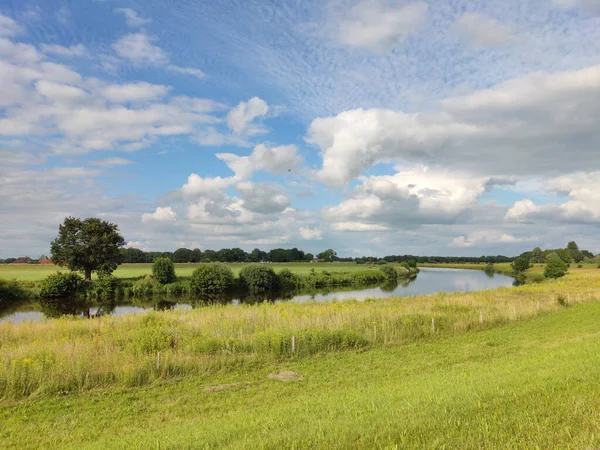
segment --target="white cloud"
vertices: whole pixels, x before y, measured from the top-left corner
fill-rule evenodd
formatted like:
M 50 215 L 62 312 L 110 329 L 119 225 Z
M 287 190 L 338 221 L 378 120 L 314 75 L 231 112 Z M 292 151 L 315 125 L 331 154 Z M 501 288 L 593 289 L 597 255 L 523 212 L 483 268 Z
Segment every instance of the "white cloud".
M 480 13 L 464 13 L 456 23 L 459 32 L 476 45 L 483 46 L 490 46 L 506 44 L 513 40 L 512 31 L 511 27 L 501 23 L 497 20 Z
M 552 204 L 539 205 L 528 199 L 517 201 L 506 213 L 505 220 L 509 222 L 522 222 L 527 223 L 542 222 L 549 224 L 554 222 L 571 223 L 600 223 L 600 172 L 585 173 L 580 172 L 551 179 L 544 184 L 544 190 L 567 195 L 570 199 L 560 205 Z
M 90 162 L 90 164 L 99 167 L 110 168 L 120 166 L 129 165 L 133 164 L 133 161 L 124 158 L 118 157 L 110 157 L 96 160 Z
M 230 111 L 227 117 L 227 124 L 232 131 L 238 134 L 245 133 L 250 135 L 265 132 L 261 127 L 252 126 L 252 121 L 258 118 L 266 116 L 269 111 L 269 107 L 265 101 L 257 97 L 253 97 L 247 102 L 242 102 Z
M 396 2 L 392 5 L 383 0 L 360 0 L 338 24 L 338 40 L 343 45 L 377 51 L 386 51 L 401 46 L 410 35 L 414 34 L 422 28 L 426 20 L 428 9 L 427 4 L 422 2 L 403 4 Z
M 227 165 L 236 175 L 240 179 L 247 179 L 251 177 L 254 172 L 263 171 L 277 175 L 282 175 L 295 170 L 301 162 L 301 158 L 297 154 L 297 146 L 291 145 L 274 147 L 270 148 L 263 144 L 259 144 L 254 149 L 252 153 L 248 156 L 241 156 L 233 154 L 223 153 L 216 154 L 216 157 L 224 161 Z
M 302 239 L 307 240 L 322 240 L 323 238 L 323 233 L 321 229 L 308 227 L 302 227 L 299 229 L 299 233 Z
M 207 76 L 204 72 L 199 69 L 187 67 L 182 67 L 171 64 L 167 66 L 167 69 L 171 71 L 193 76 L 199 79 L 203 79 Z
M 315 119 L 309 128 L 307 141 L 317 145 L 322 151 L 322 166 L 317 175 L 330 186 L 342 186 L 376 163 L 390 161 L 423 164 L 483 173 L 499 177 L 600 169 L 600 160 L 597 156 L 600 133 L 597 123 L 600 112 L 600 65 L 577 71 L 552 74 L 536 73 L 461 97 L 450 98 L 441 103 L 441 111 L 436 113 L 411 113 L 382 109 L 357 109 L 343 112 L 333 117 Z
M 51 54 L 63 57 L 78 57 L 86 55 L 87 51 L 85 47 L 81 44 L 79 44 L 67 47 L 54 44 L 43 44 L 41 48 L 43 52 L 47 54 Z
M 11 18 L 7 16 L 0 14 L 0 36 L 12 37 L 20 34 L 23 32 L 23 28 L 18 24 Z
M 150 37 L 144 33 L 140 32 L 127 35 L 118 40 L 113 46 L 116 53 L 121 57 L 138 64 L 162 64 L 168 61 L 168 55 L 160 48 L 152 43 L 155 39 Z
M 235 184 L 235 189 L 240 194 L 243 201 L 243 207 L 249 211 L 264 214 L 270 214 L 279 213 L 285 210 L 290 204 L 290 199 L 283 194 L 277 186 L 265 183 L 254 183 L 246 181 Z
M 114 13 L 119 13 L 124 15 L 128 26 L 134 28 L 142 26 L 151 22 L 151 19 L 145 19 L 139 16 L 136 11 L 130 8 L 117 8 Z
M 116 103 L 131 102 L 156 100 L 161 98 L 168 94 L 170 88 L 168 86 L 151 84 L 146 82 L 136 82 L 138 83 L 133 83 L 118 85 L 110 85 L 105 87 L 102 91 L 102 95 L 109 100 Z
M 450 242 L 449 246 L 457 248 L 465 248 L 498 244 L 516 244 L 521 242 L 524 240 L 498 230 L 478 230 L 469 233 L 467 237 L 463 236 L 459 236 L 455 238 Z
M 177 214 L 173 211 L 171 207 L 157 207 L 154 213 L 144 213 L 141 219 L 143 223 L 152 222 L 154 221 L 159 222 L 172 222 L 176 220 Z
M 554 0 L 554 3 L 559 6 L 571 8 L 582 7 L 596 12 L 600 12 L 600 1 L 596 0 Z

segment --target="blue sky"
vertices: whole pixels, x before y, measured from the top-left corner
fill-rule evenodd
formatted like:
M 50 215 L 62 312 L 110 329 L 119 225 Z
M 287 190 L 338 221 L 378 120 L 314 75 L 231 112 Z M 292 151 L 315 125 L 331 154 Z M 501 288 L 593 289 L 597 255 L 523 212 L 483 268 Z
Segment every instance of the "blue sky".
M 415 253 L 447 255 L 517 254 L 534 246 L 562 246 L 573 238 L 583 247 L 600 253 L 597 235 L 600 218 L 600 129 L 600 4 L 597 0 L 475 1 L 390 1 L 382 0 L 276 1 L 0 1 L 0 220 L 4 225 L 0 257 L 45 254 L 65 215 L 101 217 L 119 224 L 129 246 L 150 250 L 173 250 L 181 246 L 204 249 L 239 246 L 246 249 L 296 246 L 311 252 L 333 247 L 343 256 Z

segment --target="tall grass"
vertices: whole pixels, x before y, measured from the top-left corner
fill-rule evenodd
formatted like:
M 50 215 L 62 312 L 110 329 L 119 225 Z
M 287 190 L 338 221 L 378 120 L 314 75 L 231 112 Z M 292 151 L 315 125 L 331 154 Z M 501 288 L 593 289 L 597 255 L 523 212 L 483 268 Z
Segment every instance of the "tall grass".
M 273 361 L 307 357 L 320 353 L 403 343 L 487 328 L 527 318 L 597 298 L 600 293 L 600 280 L 595 271 L 583 270 L 562 280 L 508 289 L 470 293 L 445 294 L 361 302 L 352 301 L 327 303 L 234 305 L 206 307 L 191 311 L 175 311 L 152 313 L 142 316 L 105 317 L 98 319 L 63 319 L 21 324 L 0 323 L 0 397 L 9 398 L 84 390 L 106 386 L 140 386 L 162 378 L 180 377 L 191 374 L 205 374 Z M 292 336 L 296 344 L 292 352 Z

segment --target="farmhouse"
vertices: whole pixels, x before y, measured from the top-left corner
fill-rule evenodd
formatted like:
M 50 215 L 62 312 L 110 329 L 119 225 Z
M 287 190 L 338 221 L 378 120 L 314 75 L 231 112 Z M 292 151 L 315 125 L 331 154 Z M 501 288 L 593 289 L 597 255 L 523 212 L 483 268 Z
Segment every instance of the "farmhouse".
M 44 265 L 50 265 L 54 264 L 52 262 L 46 255 L 42 255 L 38 260 L 39 264 Z
M 322 258 L 320 258 L 314 257 L 311 261 L 311 263 L 315 263 L 324 262 L 326 261 Z
M 28 264 L 32 263 L 32 259 L 26 256 L 27 257 L 20 257 L 18 258 L 10 264 Z

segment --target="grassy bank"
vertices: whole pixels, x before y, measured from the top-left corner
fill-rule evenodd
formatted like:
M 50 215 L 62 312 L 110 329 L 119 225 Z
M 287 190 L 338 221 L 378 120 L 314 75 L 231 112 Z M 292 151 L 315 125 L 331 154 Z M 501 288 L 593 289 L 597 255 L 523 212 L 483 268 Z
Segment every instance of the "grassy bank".
M 525 319 L 600 297 L 600 278 L 595 270 L 584 270 L 560 280 L 508 289 L 470 293 L 443 294 L 366 302 L 351 302 L 316 304 L 274 304 L 213 306 L 185 312 L 175 311 L 138 316 L 108 317 L 94 320 L 66 319 L 15 325 L 10 323 L 0 324 L 0 398 L 18 398 L 88 390 L 113 386 L 145 386 L 160 380 L 233 371 L 270 362 L 300 359 L 319 354 L 359 348 L 363 349 L 411 342 L 492 327 Z M 296 344 L 292 352 L 292 336 Z
M 592 302 L 498 328 L 438 339 L 428 339 L 402 346 L 384 346 L 367 352 L 353 351 L 298 360 L 288 359 L 256 366 L 240 365 L 233 369 L 171 381 L 163 377 L 150 387 L 134 388 L 111 387 L 72 395 L 44 396 L 18 401 L 4 401 L 0 413 L 0 445 L 4 448 L 237 448 L 360 449 L 385 448 L 596 448 L 600 446 L 600 355 L 597 350 L 600 339 L 597 318 L 600 314 L 600 303 Z M 302 380 L 288 383 L 268 378 L 267 374 L 284 370 L 296 372 Z M 54 326 L 68 329 L 71 324 L 56 322 Z M 578 292 L 582 286 L 562 286 Z

